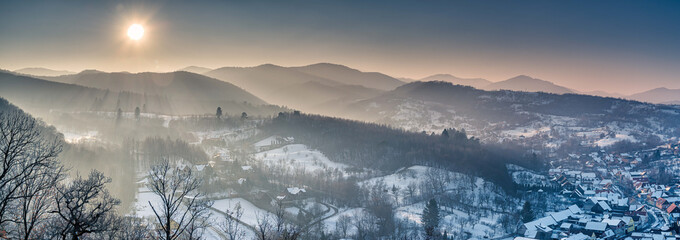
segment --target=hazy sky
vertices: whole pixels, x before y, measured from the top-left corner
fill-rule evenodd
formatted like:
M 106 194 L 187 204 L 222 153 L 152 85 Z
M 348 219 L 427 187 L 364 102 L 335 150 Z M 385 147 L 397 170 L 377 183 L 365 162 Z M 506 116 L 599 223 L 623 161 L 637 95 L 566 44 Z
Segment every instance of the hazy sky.
M 600 90 L 625 93 L 631 93 L 658 87 L 680 88 L 680 1 L 355 1 L 339 0 L 319 1 L 168 1 L 131 2 L 121 1 L 5 1 L 0 2 L 0 68 L 13 70 L 25 67 L 45 67 L 61 70 L 99 69 L 106 71 L 169 71 L 192 65 L 210 67 L 259 65 L 265 63 L 293 66 L 322 62 L 338 63 L 366 71 L 378 71 L 397 77 L 421 78 L 436 73 L 448 73 L 461 77 L 483 77 L 497 82 L 523 73 L 579 90 Z M 126 30 L 133 23 L 141 23 L 147 32 L 139 43 L 127 39 Z

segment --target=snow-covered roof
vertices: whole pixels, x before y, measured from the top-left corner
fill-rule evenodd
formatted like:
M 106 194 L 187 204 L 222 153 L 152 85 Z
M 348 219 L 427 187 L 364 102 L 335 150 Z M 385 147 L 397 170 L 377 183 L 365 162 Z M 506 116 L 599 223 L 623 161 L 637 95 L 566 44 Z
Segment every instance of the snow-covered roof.
M 565 223 L 567 222 L 563 223 L 560 225 L 561 230 L 562 229 L 567 229 L 571 228 L 572 224 L 570 223 Z
M 584 240 L 589 239 L 589 236 L 586 235 L 582 233 L 577 233 L 579 234 L 568 236 L 570 237 L 565 238 L 565 240 Z
M 527 230 L 527 232 L 534 231 L 540 226 L 547 227 L 552 225 L 556 225 L 558 223 L 550 216 L 546 216 L 524 224 Z M 525 234 L 525 238 L 527 236 L 526 232 Z
M 603 219 L 602 222 L 608 224 L 610 226 L 618 226 L 622 221 L 619 219 Z
M 296 187 L 291 187 L 293 188 L 287 188 L 287 191 L 291 194 L 295 195 L 301 192 L 305 193 L 307 191 L 304 189 Z
M 241 166 L 242 170 L 247 171 L 252 169 L 252 166 Z
M 578 214 L 582 212 L 580 208 L 576 205 L 573 205 L 568 208 L 568 209 L 572 211 L 574 214 Z
M 610 211 L 612 210 L 607 203 L 603 201 L 599 201 L 598 204 L 604 211 Z
M 587 222 L 585 228 L 586 230 L 599 231 L 603 232 L 606 230 L 607 224 L 608 223 L 600 222 Z

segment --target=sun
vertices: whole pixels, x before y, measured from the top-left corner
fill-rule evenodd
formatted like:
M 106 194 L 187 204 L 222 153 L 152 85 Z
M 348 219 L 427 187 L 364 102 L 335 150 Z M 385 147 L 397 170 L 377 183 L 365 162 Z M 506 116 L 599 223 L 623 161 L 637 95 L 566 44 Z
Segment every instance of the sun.
M 127 34 L 130 39 L 134 40 L 138 40 L 142 38 L 144 34 L 144 27 L 139 24 L 132 24 L 128 29 Z

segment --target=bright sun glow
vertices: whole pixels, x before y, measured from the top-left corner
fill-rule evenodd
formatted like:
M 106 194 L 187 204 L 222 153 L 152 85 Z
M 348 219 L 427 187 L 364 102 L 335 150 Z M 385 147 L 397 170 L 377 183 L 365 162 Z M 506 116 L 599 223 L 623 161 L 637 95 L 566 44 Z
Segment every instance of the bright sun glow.
M 139 24 L 132 24 L 128 29 L 127 34 L 130 38 L 134 40 L 138 40 L 142 38 L 144 34 L 144 28 Z

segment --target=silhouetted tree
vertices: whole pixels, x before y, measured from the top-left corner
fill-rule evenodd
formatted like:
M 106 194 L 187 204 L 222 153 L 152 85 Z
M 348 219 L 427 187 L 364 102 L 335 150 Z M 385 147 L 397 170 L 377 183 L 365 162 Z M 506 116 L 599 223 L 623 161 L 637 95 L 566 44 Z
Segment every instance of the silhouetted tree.
M 437 230 L 439 226 L 440 218 L 439 211 L 439 207 L 435 199 L 431 199 L 426 205 L 423 211 L 422 217 L 422 221 L 425 232 L 425 239 L 431 239 L 437 236 L 438 234 Z
M 117 120 L 118 120 L 122 119 L 122 115 L 123 113 L 121 108 L 118 108 L 116 118 L 117 116 Z
M 248 116 L 246 112 L 242 112 L 241 117 L 242 120 L 244 120 L 248 118 Z
M 222 115 L 223 115 L 221 107 L 218 107 L 216 111 L 216 115 L 218 119 L 221 119 Z
M 114 212 L 114 208 L 121 203 L 119 200 L 112 197 L 105 188 L 105 184 L 110 183 L 111 179 L 106 177 L 99 171 L 93 170 L 85 180 L 78 175 L 71 183 L 60 185 L 57 189 L 54 213 L 59 217 L 55 227 L 63 239 L 70 238 L 75 240 L 86 234 L 95 233 L 101 233 L 118 229 L 119 222 Z
M 135 113 L 135 117 L 138 121 L 140 118 L 140 113 L 141 115 L 140 108 L 138 107 L 135 108 L 135 111 L 134 115 Z
M 534 220 L 535 218 L 534 213 L 532 209 L 531 204 L 527 201 L 526 201 L 523 206 L 522 210 L 521 210 L 520 214 L 522 218 L 522 221 L 526 223 Z
M 0 229 L 4 229 L 7 223 L 12 222 L 19 224 L 37 224 L 45 210 L 45 199 L 37 194 L 43 194 L 54 186 L 62 173 L 62 167 L 56 158 L 63 148 L 57 138 L 51 140 L 47 139 L 46 132 L 35 119 L 20 111 L 5 111 L 0 113 Z M 22 235 L 29 236 L 32 229 L 24 229 Z M 12 220 L 23 215 L 24 219 L 18 222 Z M 36 204 L 37 209 L 24 204 Z
M 225 216 L 225 220 L 221 227 L 226 236 L 228 240 L 237 240 L 245 238 L 246 233 L 244 228 L 239 222 L 243 215 L 244 211 L 240 204 L 241 203 L 237 203 L 232 210 L 228 209 L 225 210 L 226 215 Z
M 203 199 L 205 194 L 199 191 L 201 180 L 193 172 L 190 167 L 181 168 L 177 167 L 172 168 L 167 158 L 156 163 L 151 169 L 149 175 L 150 180 L 148 186 L 151 190 L 161 201 L 154 203 L 148 202 L 154 214 L 158 225 L 157 236 L 159 239 L 170 240 L 188 238 L 194 239 L 200 237 L 200 229 L 205 227 L 204 221 L 212 202 Z
M 444 129 L 442 132 L 441 136 L 446 139 L 448 139 L 450 137 L 448 132 L 447 129 Z

